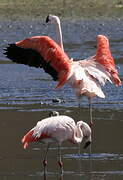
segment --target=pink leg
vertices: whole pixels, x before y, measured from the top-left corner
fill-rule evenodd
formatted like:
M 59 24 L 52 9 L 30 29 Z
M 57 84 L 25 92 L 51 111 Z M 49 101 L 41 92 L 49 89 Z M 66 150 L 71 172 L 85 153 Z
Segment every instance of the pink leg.
M 89 106 L 90 118 L 89 126 L 92 127 L 93 126 L 93 122 L 92 111 L 92 107 L 91 98 L 89 98 Z
M 48 163 L 47 160 L 47 156 L 49 148 L 49 145 L 47 145 L 47 147 L 44 157 L 43 164 L 44 170 L 44 174 L 45 176 L 47 171 L 46 167 Z
M 61 147 L 62 146 L 58 145 L 58 155 L 59 159 L 58 162 L 60 169 L 61 176 L 63 173 L 63 163 L 61 159 Z

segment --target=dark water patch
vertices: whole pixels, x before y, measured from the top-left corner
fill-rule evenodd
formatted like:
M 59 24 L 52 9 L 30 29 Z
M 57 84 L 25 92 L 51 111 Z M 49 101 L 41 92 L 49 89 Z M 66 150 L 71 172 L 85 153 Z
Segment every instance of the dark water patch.
M 73 150 L 77 150 L 79 148 L 77 147 L 61 147 L 61 150 L 70 150 L 68 149 Z M 41 151 L 41 148 L 35 147 L 32 149 L 35 151 Z M 49 150 L 58 150 L 58 147 L 50 147 Z

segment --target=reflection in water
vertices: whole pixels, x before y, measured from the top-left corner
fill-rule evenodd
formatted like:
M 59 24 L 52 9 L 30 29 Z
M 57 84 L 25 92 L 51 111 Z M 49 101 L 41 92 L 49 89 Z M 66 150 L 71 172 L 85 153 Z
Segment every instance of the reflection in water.
M 60 180 L 64 180 L 64 175 L 59 175 L 57 179 Z M 48 180 L 48 175 L 46 174 L 44 174 L 43 177 L 44 180 Z

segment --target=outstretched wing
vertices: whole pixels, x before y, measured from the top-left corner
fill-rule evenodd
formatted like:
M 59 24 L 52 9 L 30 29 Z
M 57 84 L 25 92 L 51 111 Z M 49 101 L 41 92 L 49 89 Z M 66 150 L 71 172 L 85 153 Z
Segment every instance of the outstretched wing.
M 50 38 L 46 36 L 36 36 L 14 43 L 16 44 L 8 44 L 10 45 L 6 48 L 4 53 L 6 56 L 8 58 L 14 62 L 31 66 L 43 68 L 44 69 L 46 73 L 50 74 L 52 76 L 53 80 L 58 80 L 59 82 L 57 86 L 57 88 L 62 87 L 65 83 L 69 77 L 71 69 L 71 61 L 67 55 L 63 52 L 57 43 Z
M 14 62 L 21 64 L 25 64 L 26 65 L 38 68 L 42 68 L 44 69 L 46 73 L 50 74 L 55 81 L 58 80 L 58 75 L 57 71 L 53 68 L 52 67 L 50 64 L 51 63 L 46 63 L 44 59 L 38 51 L 37 53 L 37 51 L 30 48 L 22 48 L 18 46 L 15 44 L 8 44 L 10 45 L 6 48 L 4 53 L 6 56 L 8 58 Z
M 118 75 L 118 72 L 115 66 L 115 63 L 110 51 L 109 43 L 108 38 L 102 35 L 98 35 L 97 38 L 97 48 L 96 55 L 88 58 L 84 60 L 78 61 L 79 63 L 84 69 L 86 71 L 93 77 L 97 80 L 98 80 L 100 84 L 104 85 L 107 80 L 111 82 L 114 82 L 117 86 L 121 85 L 121 81 Z
M 95 58 L 95 60 L 104 66 L 105 68 L 109 73 L 111 78 L 117 86 L 121 85 L 121 81 L 118 75 L 118 71 L 117 71 L 113 57 L 111 53 L 110 48 L 109 41 L 107 37 L 103 35 L 98 35 L 97 38 L 97 50 Z

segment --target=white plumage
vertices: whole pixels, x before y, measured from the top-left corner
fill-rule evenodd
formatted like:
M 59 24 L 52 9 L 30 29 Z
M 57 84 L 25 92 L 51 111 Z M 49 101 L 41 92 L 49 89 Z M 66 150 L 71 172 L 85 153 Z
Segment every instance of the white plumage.
M 91 130 L 88 124 L 82 121 L 78 121 L 77 123 L 70 117 L 62 115 L 58 116 L 56 116 L 47 118 L 42 120 L 38 122 L 36 126 L 33 128 L 23 137 L 22 142 L 25 149 L 27 148 L 29 143 L 32 142 L 36 142 L 38 141 L 47 144 L 47 148 L 43 163 L 44 165 L 44 171 L 47 164 L 47 154 L 49 146 L 52 143 L 56 143 L 58 144 L 58 148 L 59 160 L 58 162 L 61 169 L 61 172 L 63 172 L 63 164 L 61 160 L 61 151 L 60 149 L 62 142 L 67 141 L 78 144 L 82 142 L 83 138 L 85 138 L 85 144 L 84 148 L 86 148 L 91 142 Z
M 62 142 L 67 140 L 74 143 L 81 143 L 82 140 L 85 136 L 86 142 L 90 141 L 91 143 L 91 130 L 87 123 L 86 123 L 82 121 L 77 122 L 77 125 L 75 122 L 71 117 L 60 115 L 61 116 L 56 116 L 47 118 L 42 120 L 38 122 L 36 126 L 33 128 L 23 137 L 22 142 L 24 144 L 24 148 L 26 148 L 28 147 L 28 143 L 35 141 L 38 141 L 46 143 L 53 142 L 57 142 L 60 146 Z M 83 132 L 84 129 L 84 134 Z

